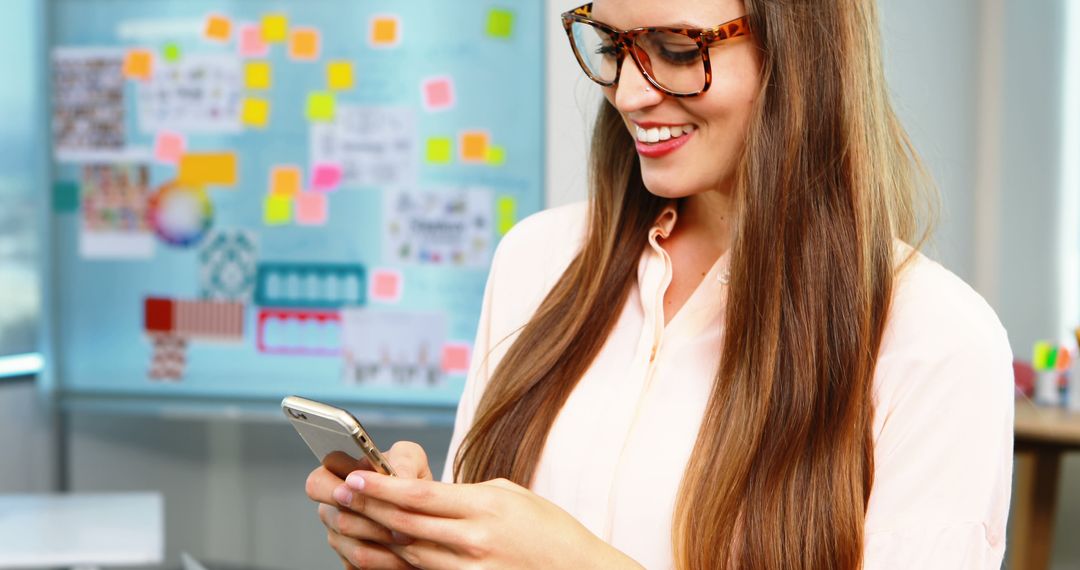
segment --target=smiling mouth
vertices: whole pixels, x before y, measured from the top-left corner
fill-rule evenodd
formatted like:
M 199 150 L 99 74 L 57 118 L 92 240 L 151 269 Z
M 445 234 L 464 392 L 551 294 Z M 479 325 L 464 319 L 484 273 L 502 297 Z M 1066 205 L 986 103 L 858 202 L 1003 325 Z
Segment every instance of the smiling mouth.
M 646 128 L 635 125 L 636 131 L 636 140 L 641 143 L 648 144 L 654 144 L 685 136 L 697 129 L 693 124 L 686 124 L 680 125 Z

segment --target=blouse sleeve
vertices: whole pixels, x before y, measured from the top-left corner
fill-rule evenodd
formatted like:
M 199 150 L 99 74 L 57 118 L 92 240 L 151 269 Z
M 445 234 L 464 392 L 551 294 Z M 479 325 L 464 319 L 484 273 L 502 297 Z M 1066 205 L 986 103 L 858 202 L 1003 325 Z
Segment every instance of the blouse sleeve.
M 1001 568 L 1005 547 L 1005 537 L 1011 489 L 1014 409 L 1011 351 L 1004 331 L 995 317 L 970 338 L 955 339 L 946 345 L 934 342 L 918 342 L 918 350 L 906 350 L 897 355 L 883 355 L 878 365 L 881 386 L 877 406 L 874 480 L 867 512 L 864 560 L 865 570 L 907 569 L 978 570 Z M 923 330 L 922 337 L 938 336 Z

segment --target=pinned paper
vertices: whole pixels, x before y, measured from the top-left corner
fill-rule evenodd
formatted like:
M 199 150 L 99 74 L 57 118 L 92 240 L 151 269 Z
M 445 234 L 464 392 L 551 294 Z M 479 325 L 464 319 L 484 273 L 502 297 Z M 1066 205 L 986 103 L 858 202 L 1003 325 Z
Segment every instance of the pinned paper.
M 296 196 L 296 221 L 298 225 L 315 226 L 320 226 L 326 224 L 328 217 L 328 202 L 326 194 L 311 192 L 305 192 Z
M 349 384 L 399 389 L 420 388 L 434 388 L 445 384 L 442 369 L 442 350 L 446 342 L 446 333 L 449 324 L 447 315 L 442 312 L 414 312 L 364 309 L 348 307 L 341 311 L 342 324 L 343 380 Z
M 130 79 L 146 81 L 151 79 L 153 72 L 153 54 L 149 50 L 143 49 L 131 49 L 125 55 L 122 70 L 124 77 Z
M 384 106 L 364 106 L 341 103 L 334 108 L 332 122 L 317 122 L 310 125 L 309 159 L 311 164 L 339 164 L 342 171 L 342 186 L 361 187 L 414 186 L 422 151 L 417 135 L 416 110 L 406 105 Z
M 185 55 L 182 60 L 163 68 L 166 72 L 155 73 L 152 80 L 138 85 L 134 106 L 140 131 L 152 133 L 164 130 L 171 130 L 189 133 L 235 133 L 241 131 L 240 110 L 243 89 L 241 61 L 233 53 L 195 53 Z
M 270 89 L 272 82 L 272 72 L 270 63 L 266 61 L 252 61 L 245 64 L 244 72 L 245 82 L 245 88 L 253 90 L 263 90 Z
M 258 24 L 241 24 L 238 30 L 239 41 L 238 48 L 240 56 L 246 58 L 258 58 L 267 56 L 269 52 L 269 47 L 263 38 L 263 30 Z
M 461 134 L 461 158 L 463 162 L 478 163 L 486 162 L 488 157 L 489 136 L 486 132 L 478 131 L 469 131 Z
M 199 298 L 209 300 L 226 300 L 250 303 L 253 294 L 258 255 L 258 239 L 255 231 L 231 228 L 212 231 L 206 236 L 199 248 L 198 257 L 200 266 L 199 273 Z
M 342 180 L 342 169 L 340 165 L 336 164 L 323 163 L 321 164 L 316 164 L 313 170 L 311 187 L 313 191 L 322 192 L 331 192 L 338 189 Z
M 329 90 L 348 90 L 354 88 L 354 74 L 352 62 L 343 60 L 330 61 L 327 65 L 327 85 Z
M 242 121 L 245 126 L 260 128 L 264 128 L 268 125 L 270 110 L 270 102 L 265 99 L 248 97 L 243 100 L 241 108 L 241 115 Z
M 292 165 L 281 165 L 272 168 L 270 178 L 270 195 L 293 196 L 300 193 L 302 184 L 302 176 L 300 167 Z
M 503 147 L 493 145 L 488 148 L 487 157 L 487 163 L 492 166 L 502 166 L 505 162 L 505 150 Z
M 210 14 L 206 19 L 204 29 L 204 37 L 209 40 L 220 42 L 227 42 L 231 39 L 232 29 L 232 21 L 226 16 L 219 14 Z
M 286 15 L 281 13 L 271 13 L 263 16 L 261 24 L 262 38 L 265 43 L 280 43 L 286 41 L 288 34 L 288 19 Z
M 333 92 L 323 91 L 309 92 L 307 101 L 306 114 L 309 121 L 316 122 L 328 122 L 333 120 L 335 115 L 336 98 Z
M 486 32 L 488 36 L 502 39 L 509 38 L 513 35 L 514 13 L 508 9 L 492 8 L 489 12 L 487 21 Z
M 259 263 L 256 280 L 255 303 L 260 306 L 317 308 L 328 309 L 346 306 L 361 306 L 366 304 L 367 282 L 365 266 L 358 264 L 326 263 L 265 263 Z
M 453 145 L 451 139 L 443 137 L 428 138 L 426 149 L 426 161 L 433 164 L 449 164 L 452 160 Z
M 292 30 L 290 34 L 288 54 L 291 59 L 302 61 L 312 61 L 317 59 L 320 55 L 321 43 L 321 37 L 320 33 L 317 29 L 308 27 L 297 27 Z
M 403 276 L 400 271 L 389 269 L 377 269 L 372 272 L 370 283 L 369 297 L 374 301 L 384 303 L 396 303 L 400 301 L 402 293 Z
M 468 343 L 448 343 L 443 347 L 442 360 L 442 366 L 443 372 L 451 374 L 464 374 L 468 373 L 470 357 L 471 347 Z
M 180 133 L 166 131 L 158 133 L 155 140 L 154 151 L 155 158 L 158 162 L 168 164 L 178 164 L 186 148 L 186 140 L 184 135 Z
M 370 42 L 373 47 L 393 47 L 399 44 L 400 40 L 400 20 L 397 16 L 389 15 L 374 16 L 371 21 L 371 27 Z
M 453 107 L 455 102 L 453 83 L 451 78 L 447 77 L 434 77 L 422 81 L 422 94 L 424 109 L 430 112 L 447 110 Z
M 182 51 L 179 45 L 173 42 L 169 42 L 162 46 L 161 54 L 163 60 L 171 63 L 175 63 L 181 59 Z
M 178 180 L 180 184 L 196 186 L 209 185 L 217 185 L 232 186 L 237 183 L 237 155 L 232 152 L 219 152 L 215 153 L 188 153 L 183 155 L 179 162 L 179 169 Z
M 497 205 L 496 220 L 497 230 L 500 235 L 506 235 L 517 221 L 517 203 L 515 198 L 511 196 L 501 196 L 498 200 Z
M 270 194 L 265 197 L 264 206 L 264 223 L 271 226 L 288 224 L 292 218 L 292 200 L 291 196 Z
M 52 203 L 53 211 L 57 213 L 68 213 L 77 212 L 79 208 L 79 187 L 77 183 L 72 181 L 58 181 L 53 184 Z
M 310 357 L 315 356 L 328 357 L 341 356 L 341 320 L 339 312 L 334 310 L 282 309 L 260 309 L 257 318 L 256 346 L 260 352 L 269 354 Z

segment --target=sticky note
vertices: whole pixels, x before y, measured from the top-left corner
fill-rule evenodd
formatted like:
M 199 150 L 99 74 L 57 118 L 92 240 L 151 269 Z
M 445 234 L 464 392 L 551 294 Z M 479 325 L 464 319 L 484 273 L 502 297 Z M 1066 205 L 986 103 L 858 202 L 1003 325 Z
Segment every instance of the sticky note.
M 336 99 L 333 92 L 323 91 L 309 92 L 307 100 L 306 113 L 307 118 L 313 122 L 324 122 L 333 121 L 335 114 Z
M 463 374 L 468 372 L 471 348 L 469 344 L 465 343 L 448 343 L 443 347 L 442 362 L 442 368 L 445 373 L 459 373 Z
M 1035 344 L 1032 364 L 1035 369 L 1039 371 L 1049 370 L 1052 366 L 1052 348 L 1050 344 L 1046 342 L 1039 342 Z
M 400 271 L 389 269 L 377 269 L 372 272 L 369 282 L 370 284 L 369 297 L 375 301 L 385 303 L 395 303 L 400 301 L 402 292 L 403 277 Z
M 148 80 L 152 77 L 153 69 L 153 54 L 149 50 L 143 49 L 133 49 L 126 52 L 121 71 L 125 78 L 139 80 Z
M 517 216 L 516 199 L 511 196 L 502 196 L 497 199 L 496 216 L 496 222 L 497 230 L 500 235 L 505 235 L 513 226 L 517 220 Z
M 300 193 L 302 184 L 302 176 L 300 167 L 293 165 L 280 165 L 272 168 L 270 178 L 270 194 L 275 195 L 292 196 Z
M 427 139 L 426 150 L 426 158 L 427 162 L 435 164 L 446 164 L 452 162 L 452 139 L 443 137 L 435 137 Z
M 244 72 L 245 82 L 245 88 L 252 90 L 263 90 L 270 89 L 272 82 L 272 71 L 271 64 L 267 61 L 250 61 L 245 64 Z
M 154 147 L 154 157 L 158 162 L 168 164 L 177 164 L 184 153 L 186 149 L 186 140 L 183 134 L 172 132 L 161 132 L 156 135 Z
M 480 131 L 469 131 L 461 134 L 461 157 L 462 161 L 475 163 L 480 162 L 485 162 L 487 159 L 489 137 L 487 133 Z
M 172 332 L 174 328 L 175 305 L 174 300 L 166 298 L 148 297 L 144 299 L 144 329 L 148 332 Z
M 270 194 L 265 197 L 264 204 L 264 223 L 267 225 L 281 225 L 288 224 L 292 218 L 292 196 L 287 196 Z
M 238 50 L 241 57 L 249 58 L 266 57 L 269 52 L 269 47 L 263 38 L 263 30 L 258 24 L 241 24 L 238 29 L 239 42 L 238 43 Z
M 514 13 L 506 9 L 493 8 L 489 11 L 487 21 L 486 32 L 488 36 L 502 39 L 511 37 L 513 33 Z
M 220 14 L 211 14 L 205 19 L 204 34 L 205 38 L 212 41 L 225 42 L 231 40 L 232 28 L 232 21 L 227 17 Z
M 455 101 L 453 83 L 451 78 L 447 77 L 434 77 L 422 81 L 422 97 L 424 108 L 430 112 L 446 110 L 453 107 Z
M 354 74 L 352 62 L 343 60 L 328 61 L 327 68 L 327 87 L 331 90 L 348 90 L 354 88 Z
M 174 63 L 180 60 L 182 55 L 182 51 L 179 45 L 174 42 L 163 44 L 161 51 L 162 60 L 172 63 Z
M 339 164 L 325 163 L 315 164 L 312 173 L 312 180 L 311 187 L 313 191 L 320 192 L 331 192 L 338 189 L 341 183 L 342 177 L 342 169 Z
M 300 225 L 314 226 L 319 225 L 325 225 L 328 217 L 328 199 L 326 194 L 309 192 L 305 192 L 296 196 L 296 222 Z
M 186 153 L 180 158 L 179 165 L 178 180 L 180 184 L 197 186 L 208 185 L 217 185 L 232 186 L 237 183 L 237 155 L 232 152 L 217 152 L 215 153 Z
M 264 128 L 268 125 L 270 112 L 270 101 L 260 98 L 247 97 L 242 100 L 241 109 L 241 116 L 242 124 L 249 127 Z
M 320 33 L 317 29 L 308 27 L 297 27 L 291 31 L 289 40 L 288 53 L 289 57 L 294 60 L 305 61 L 311 61 L 317 59 L 320 53 L 321 41 Z
M 495 146 L 493 145 L 488 147 L 486 162 L 492 166 L 502 166 L 505 162 L 505 149 L 500 146 Z
M 400 41 L 400 20 L 397 16 L 389 15 L 376 16 L 371 19 L 370 34 L 370 42 L 372 46 L 379 47 L 392 47 L 397 45 Z
M 58 181 L 53 184 L 52 203 L 53 211 L 59 213 L 67 213 L 79 211 L 79 188 L 78 184 L 72 181 Z
M 263 16 L 261 22 L 262 38 L 265 43 L 279 43 L 283 42 L 287 39 L 288 31 L 288 18 L 285 14 L 279 13 L 270 13 Z

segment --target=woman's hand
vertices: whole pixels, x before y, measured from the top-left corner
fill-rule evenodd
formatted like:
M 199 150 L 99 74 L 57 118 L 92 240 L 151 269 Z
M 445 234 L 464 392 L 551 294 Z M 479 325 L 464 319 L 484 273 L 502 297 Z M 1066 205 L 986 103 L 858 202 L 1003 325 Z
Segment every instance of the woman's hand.
M 562 568 L 642 568 L 638 564 L 598 538 L 570 515 L 557 506 L 522 487 L 503 479 L 472 485 L 439 483 L 433 481 L 384 476 L 373 472 L 357 471 L 347 477 L 346 484 L 334 491 L 337 496 L 353 493 L 348 508 L 382 528 L 413 539 L 385 543 L 388 549 L 413 566 L 427 570 L 471 568 L 535 568 L 548 570 Z M 348 558 L 356 566 L 366 566 L 366 561 Z
M 356 470 L 372 471 L 372 465 L 365 459 L 357 461 L 344 454 L 329 456 L 324 464 L 310 473 L 306 483 L 306 494 L 318 504 L 318 515 L 328 530 L 328 542 L 341 558 L 347 570 L 358 568 L 371 569 L 407 569 L 413 568 L 387 546 L 396 543 L 391 531 L 384 526 L 363 515 L 350 510 L 345 506 L 354 502 L 353 493 L 344 483 L 344 477 Z M 401 479 L 417 479 L 431 481 L 432 477 L 425 452 L 419 445 L 409 442 L 397 442 L 384 455 Z

